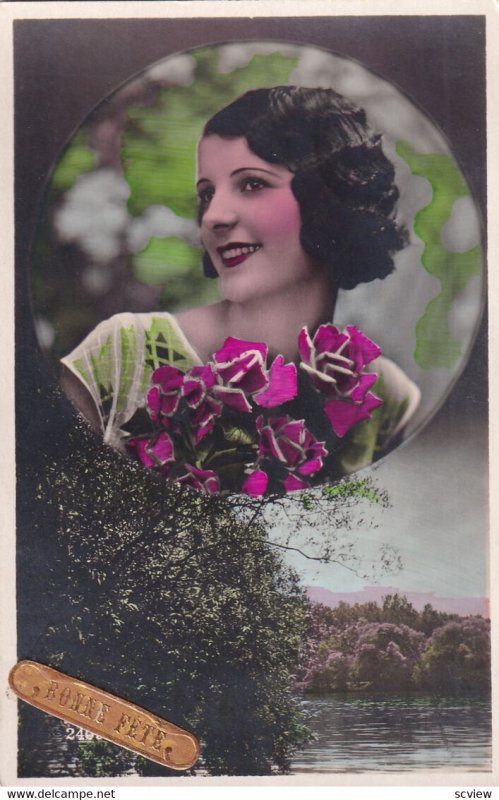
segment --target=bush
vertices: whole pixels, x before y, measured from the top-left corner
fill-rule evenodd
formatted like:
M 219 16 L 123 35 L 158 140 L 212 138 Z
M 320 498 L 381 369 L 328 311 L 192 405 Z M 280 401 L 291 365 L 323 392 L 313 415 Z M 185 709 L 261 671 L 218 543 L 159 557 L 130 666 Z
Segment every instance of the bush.
M 430 638 L 420 661 L 416 666 L 414 672 L 414 680 L 420 688 L 444 695 L 469 694 L 481 694 L 490 692 L 491 677 L 490 668 L 490 622 L 479 617 L 469 617 L 459 621 L 449 623 L 435 630 Z
M 261 525 L 241 522 L 223 497 L 205 495 L 156 479 L 147 472 L 103 446 L 96 453 L 94 442 L 88 451 L 80 446 L 76 469 L 74 460 L 58 466 L 39 493 L 45 507 L 53 502 L 59 515 L 59 558 L 64 585 L 59 587 L 61 620 L 47 628 L 39 656 L 42 661 L 140 705 L 193 732 L 203 741 L 202 761 L 210 774 L 266 774 L 287 771 L 291 752 L 309 736 L 288 687 L 298 659 L 307 602 L 295 576 L 268 545 Z

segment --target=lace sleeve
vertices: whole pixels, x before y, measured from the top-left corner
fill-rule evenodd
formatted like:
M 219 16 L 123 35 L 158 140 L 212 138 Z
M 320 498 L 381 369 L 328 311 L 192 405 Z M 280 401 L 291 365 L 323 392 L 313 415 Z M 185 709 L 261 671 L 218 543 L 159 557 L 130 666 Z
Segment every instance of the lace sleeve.
M 132 417 L 138 409 L 144 407 L 152 373 L 159 365 L 170 364 L 184 371 L 199 362 L 199 358 L 189 344 L 173 316 L 169 314 L 142 314 L 120 313 L 99 324 L 62 362 L 86 387 L 97 409 L 105 443 L 120 448 L 126 435 L 122 428 Z

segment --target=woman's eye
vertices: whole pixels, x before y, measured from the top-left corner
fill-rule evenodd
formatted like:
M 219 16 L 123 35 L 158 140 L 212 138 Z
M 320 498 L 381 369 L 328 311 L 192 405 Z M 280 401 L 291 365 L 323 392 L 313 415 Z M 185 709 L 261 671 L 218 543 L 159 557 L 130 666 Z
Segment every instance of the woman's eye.
M 211 188 L 206 188 L 198 192 L 198 199 L 201 206 L 204 207 L 208 205 L 213 196 L 214 192 L 213 188 L 209 187 Z
M 246 192 L 250 192 L 257 191 L 264 188 L 268 187 L 268 183 L 260 178 L 252 177 L 246 177 L 242 182 L 241 187 L 242 191 Z

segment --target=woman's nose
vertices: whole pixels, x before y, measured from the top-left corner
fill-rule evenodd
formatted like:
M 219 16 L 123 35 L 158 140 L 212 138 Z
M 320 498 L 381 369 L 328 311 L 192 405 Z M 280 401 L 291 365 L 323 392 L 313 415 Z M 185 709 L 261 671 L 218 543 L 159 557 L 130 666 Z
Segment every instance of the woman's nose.
M 237 211 L 234 204 L 228 195 L 223 192 L 216 192 L 213 196 L 208 207 L 205 211 L 202 218 L 202 225 L 211 230 L 216 231 L 234 227 L 238 219 Z

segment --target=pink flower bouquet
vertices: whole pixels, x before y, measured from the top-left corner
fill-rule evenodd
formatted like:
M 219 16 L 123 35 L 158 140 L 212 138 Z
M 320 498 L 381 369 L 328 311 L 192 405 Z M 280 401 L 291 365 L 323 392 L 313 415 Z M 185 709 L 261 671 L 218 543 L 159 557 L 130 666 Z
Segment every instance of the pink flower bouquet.
M 327 476 L 326 462 L 332 458 L 338 442 L 353 426 L 366 419 L 383 402 L 370 391 L 377 379 L 376 373 L 364 371 L 370 362 L 380 355 L 381 349 L 354 326 L 347 326 L 342 332 L 332 324 L 320 326 L 312 339 L 306 327 L 301 330 L 298 340 L 301 373 L 312 388 L 327 423 L 328 434 L 324 441 L 318 440 L 311 429 L 314 420 L 296 419 L 292 414 L 300 398 L 297 367 L 292 363 L 286 364 L 280 354 L 267 367 L 268 349 L 265 344 L 229 337 L 208 363 L 193 367 L 184 373 L 172 366 L 161 366 L 152 373 L 152 385 L 147 394 L 147 408 L 150 424 L 148 431 L 128 439 L 128 449 L 140 463 L 178 482 L 206 492 L 237 491 L 256 498 L 268 492 L 287 492 L 308 488 Z

